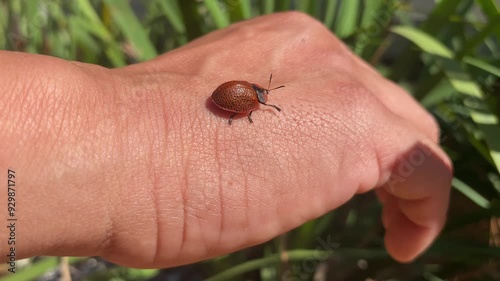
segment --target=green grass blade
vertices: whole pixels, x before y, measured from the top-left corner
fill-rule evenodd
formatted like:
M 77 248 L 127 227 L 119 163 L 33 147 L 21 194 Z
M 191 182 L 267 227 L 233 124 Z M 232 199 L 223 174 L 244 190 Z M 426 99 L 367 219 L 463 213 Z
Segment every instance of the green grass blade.
M 114 40 L 113 36 L 105 26 L 99 17 L 89 1 L 90 0 L 76 0 L 73 8 L 74 10 L 78 10 L 79 14 L 82 16 L 81 20 L 85 20 L 87 29 L 102 40 L 105 41 L 112 41 Z
M 488 19 L 491 20 L 499 16 L 500 14 L 500 10 L 497 3 L 493 0 L 477 0 L 474 2 L 476 2 L 481 9 L 481 10 Z M 494 33 L 498 40 L 499 37 L 500 39 L 500 30 L 496 30 Z
M 263 0 L 265 1 L 261 1 L 261 5 L 260 5 L 262 8 L 262 14 L 270 14 L 274 12 L 275 6 L 275 0 Z
M 18 22 L 20 17 L 21 11 L 21 2 L 17 1 L 11 2 L 4 1 L 4 5 L 6 6 L 7 13 L 5 33 L 6 32 L 5 40 L 6 49 L 18 51 L 23 51 L 25 50 L 20 48 L 22 47 L 18 47 L 18 41 L 26 41 L 25 35 L 19 26 Z
M 353 49 L 355 53 L 376 66 L 381 55 L 393 40 L 392 37 L 387 37 L 381 42 L 383 34 L 386 34 L 393 17 L 399 7 L 400 6 L 394 4 L 390 1 L 382 0 L 375 0 L 371 1 L 365 1 L 364 5 L 363 14 L 361 18 L 360 26 Z M 399 19 L 403 18 L 400 14 Z
M 445 75 L 454 89 L 465 96 L 465 105 L 469 110 L 470 116 L 484 136 L 485 141 L 489 149 L 489 153 L 492 161 L 498 171 L 500 171 L 500 140 L 500 126 L 498 118 L 491 112 L 481 89 L 475 82 L 471 80 L 468 74 L 462 70 L 460 65 L 451 59 L 453 55 L 452 51 L 431 36 L 421 31 L 407 27 L 395 27 L 393 31 L 407 38 L 421 48 L 425 52 L 445 58 L 442 62 L 442 66 L 444 69 L 444 75 L 439 75 L 433 76 L 434 80 L 430 81 L 432 87 L 438 83 L 441 77 Z M 471 100 L 474 102 L 469 102 Z
M 276 10 L 279 11 L 286 11 L 290 9 L 291 5 L 291 0 L 276 0 Z
M 462 60 L 466 63 L 473 66 L 483 70 L 500 78 L 500 68 L 491 64 L 488 63 L 482 60 L 471 57 L 466 57 Z
M 105 53 L 107 57 L 110 61 L 113 67 L 121 67 L 127 65 L 127 64 L 124 57 L 122 52 L 120 52 L 120 49 L 118 49 L 111 47 L 109 47 L 105 49 Z
M 301 1 L 296 1 L 296 3 L 298 10 L 305 13 L 309 13 L 309 8 L 311 4 L 311 1 L 316 1 L 314 0 L 299 0 Z
M 244 19 L 248 19 L 252 17 L 252 5 L 251 0 L 240 0 L 242 13 Z
M 9 14 L 8 4 L 5 2 L 0 2 L 0 49 L 7 49 L 7 43 L 6 39 L 9 32 L 8 26 Z
M 475 1 L 481 9 L 484 14 L 490 19 L 497 16 L 499 13 L 500 15 L 500 11 L 497 5 L 494 0 L 477 0 Z
M 344 258 L 347 257 L 357 257 L 366 259 L 375 258 L 387 258 L 388 256 L 386 252 L 382 250 L 374 250 L 352 249 L 345 248 L 343 249 L 339 248 L 339 250 L 332 251 L 324 250 L 294 250 L 286 252 L 289 261 L 316 260 L 325 260 L 330 256 L 337 253 Z M 239 265 L 235 266 L 212 277 L 205 279 L 205 281 L 211 281 L 234 280 L 236 277 L 248 272 L 273 265 L 275 266 L 281 262 L 279 255 L 274 255 L 269 257 L 247 261 Z
M 495 30 L 500 27 L 500 16 L 493 21 L 487 24 L 485 28 L 470 40 L 468 40 L 466 46 L 457 54 L 455 56 L 451 50 L 439 41 L 430 35 L 422 31 L 415 28 L 400 26 L 394 27 L 392 31 L 410 40 L 426 53 L 443 57 L 448 58 L 454 57 L 459 60 L 465 55 L 473 52 L 478 45 L 483 42 L 485 38 Z M 427 79 L 426 78 L 424 83 L 420 84 L 415 93 L 415 97 L 419 99 L 424 97 L 429 91 L 437 85 L 444 76 L 444 73 L 439 73 Z
M 73 46 L 78 47 L 84 55 L 84 61 L 95 61 L 99 53 L 104 49 L 104 52 L 113 67 L 118 67 L 126 65 L 124 54 L 120 47 L 112 38 L 107 39 L 105 38 L 111 34 L 100 34 L 99 26 L 83 17 L 71 17 L 68 21 L 69 31 L 73 38 L 74 42 Z M 106 36 L 102 39 L 98 34 Z M 101 39 L 101 43 L 96 40 L 96 38 Z
M 451 0 L 440 0 L 437 4 L 421 27 L 422 31 L 438 35 L 444 28 L 449 27 L 447 23 L 456 11 L 461 1 Z M 411 47 L 401 53 L 398 60 L 392 68 L 389 78 L 395 81 L 398 81 L 404 77 L 407 77 L 413 69 L 414 65 L 418 62 L 419 54 L 413 51 Z
M 340 3 L 339 12 L 334 29 L 334 31 L 339 38 L 345 38 L 351 35 L 356 31 L 357 27 L 358 18 L 360 15 L 360 0 L 350 0 L 348 1 L 341 1 Z
M 457 8 L 457 15 L 462 17 L 465 18 L 466 14 L 471 11 L 472 8 L 474 4 L 474 0 L 461 0 L 460 3 Z
M 374 25 L 375 24 L 379 24 L 380 21 L 386 21 L 391 18 L 387 18 L 386 12 L 393 13 L 389 9 L 386 11 L 382 11 L 381 8 L 384 7 L 384 3 L 387 0 L 371 0 L 364 2 L 364 7 L 363 14 L 361 20 L 360 26 L 364 29 Z
M 451 0 L 443 0 L 438 2 L 436 6 L 432 11 L 428 18 L 423 25 L 422 28 L 424 31 L 428 32 L 436 29 L 436 27 L 446 27 L 445 22 L 449 21 L 449 17 L 455 12 L 461 1 Z
M 497 116 L 491 112 L 484 93 L 474 80 L 473 81 L 467 73 L 463 71 L 461 65 L 452 60 L 443 60 L 442 66 L 447 77 L 454 89 L 464 96 L 464 106 L 468 109 L 470 116 L 478 128 L 482 133 L 485 141 L 489 149 L 489 153 L 491 157 L 492 163 L 496 168 L 499 173 L 500 171 L 500 124 Z
M 84 30 L 100 39 L 104 45 L 104 52 L 114 68 L 126 65 L 125 57 L 120 45 L 114 38 L 110 31 L 106 27 L 99 17 L 89 1 L 90 0 L 77 0 L 72 2 L 73 4 L 73 9 L 78 12 L 79 17 L 74 19 L 76 28 Z
M 200 13 L 198 11 L 198 3 L 193 0 L 177 0 L 177 3 L 181 11 L 183 19 L 186 19 L 185 23 L 187 35 L 188 40 L 192 40 L 202 35 L 203 33 L 201 28 L 204 21 L 201 17 Z
M 76 57 L 76 51 L 77 45 L 81 53 L 79 59 L 83 53 L 84 61 L 94 61 L 96 54 L 100 54 L 100 45 L 96 41 L 85 28 L 82 28 L 82 24 L 80 22 L 80 18 L 75 16 L 68 17 L 68 31 L 71 37 L 71 41 L 73 42 L 70 47 L 70 57 Z
M 169 22 L 177 33 L 182 34 L 186 33 L 186 27 L 183 19 L 182 14 L 179 8 L 176 4 L 175 0 L 163 0 L 161 1 L 157 1 L 157 3 Z
M 251 14 L 252 8 L 251 1 L 249 0 L 224 0 L 230 19 L 231 22 L 235 22 L 250 18 L 252 13 Z
M 495 208 L 494 204 L 491 204 L 491 207 L 487 209 L 482 208 L 477 210 L 468 212 L 457 217 L 453 218 L 447 222 L 444 232 L 448 232 L 453 231 L 460 228 L 465 227 L 471 224 L 476 224 L 482 220 L 489 220 L 493 217 L 500 217 L 500 208 Z
M 338 0 L 327 0 L 326 7 L 325 15 L 324 20 L 324 25 L 330 29 L 332 29 L 335 18 L 336 10 L 338 4 Z
M 320 1 L 311 1 L 310 6 L 309 4 L 308 14 L 317 19 L 318 19 L 321 17 L 322 11 L 321 6 L 322 8 Z
M 486 209 L 490 207 L 490 202 L 484 197 L 464 182 L 456 178 L 453 178 L 452 182 L 452 186 L 461 193 L 472 201 L 477 205 L 481 207 Z
M 42 46 L 42 41 L 41 32 L 39 32 L 40 25 L 44 24 L 43 23 L 41 18 L 45 12 L 40 10 L 42 4 L 46 5 L 48 3 L 41 3 L 37 0 L 25 2 L 22 7 L 23 11 L 23 18 L 26 22 L 27 42 L 26 51 L 32 53 L 38 53 L 38 46 Z
M 418 29 L 412 27 L 404 26 L 396 26 L 391 29 L 391 31 L 402 36 L 409 40 L 416 45 L 425 52 L 433 55 L 440 56 L 446 58 L 452 58 L 454 55 L 452 51 L 447 47 L 439 41 L 430 35 Z
M 464 259 L 469 261 L 474 260 L 481 258 L 491 258 L 496 259 L 500 258 L 500 248 L 491 246 L 478 246 L 467 244 L 471 241 L 453 241 L 450 239 L 446 240 L 441 238 L 436 241 L 430 248 L 427 253 L 432 256 L 434 254 L 440 257 L 449 257 L 448 263 L 452 261 L 452 260 L 459 261 Z
M 58 267 L 60 263 L 59 258 L 53 257 L 47 257 L 35 263 L 31 266 L 15 272 L 17 273 L 7 275 L 1 278 L 2 281 L 19 281 L 34 280 L 40 278 L 45 273 Z M 73 264 L 86 258 L 80 257 L 69 257 L 69 263 Z
M 435 106 L 439 104 L 447 99 L 452 97 L 456 92 L 451 85 L 447 79 L 441 79 L 441 81 L 424 97 L 426 98 L 421 99 L 420 102 L 424 107 L 428 108 L 432 106 Z
M 313 0 L 300 0 L 296 5 L 298 6 L 298 10 L 299 10 L 304 13 L 308 14 L 313 17 L 318 18 L 319 8 L 319 1 Z
M 221 8 L 218 1 L 216 0 L 204 0 L 204 3 L 212 18 L 217 28 L 220 29 L 226 27 L 230 24 L 228 16 Z
M 482 30 L 474 36 L 466 41 L 466 44 L 462 50 L 457 54 L 457 58 L 460 59 L 464 57 L 462 56 L 468 55 L 474 52 L 474 51 L 480 44 L 484 43 L 485 39 L 492 34 L 500 31 L 500 15 L 495 16 L 497 17 L 492 18 Z
M 317 223 L 315 224 L 314 235 L 317 237 L 323 235 L 328 229 L 332 224 L 335 218 L 335 211 L 332 211 L 317 219 Z
M 157 56 L 157 52 L 149 39 L 146 31 L 143 27 L 134 13 L 128 1 L 126 0 L 103 0 L 110 12 L 111 16 L 115 23 L 133 48 L 135 58 L 140 61 L 151 59 Z
M 280 260 L 279 256 L 275 255 L 270 257 L 254 260 L 248 261 L 242 264 L 233 267 L 214 276 L 209 278 L 205 279 L 205 281 L 214 281 L 231 280 L 238 276 L 239 276 L 247 272 L 253 271 L 266 266 L 279 264 Z
M 223 3 L 225 4 L 225 8 L 229 17 L 229 21 L 231 22 L 235 22 L 240 21 L 243 19 L 243 14 L 240 1 L 238 0 L 224 0 Z
M 290 243 L 288 244 L 290 248 L 297 248 L 301 249 L 302 248 L 306 249 L 311 247 L 311 244 L 314 240 L 314 232 L 316 228 L 317 227 L 315 227 L 318 222 L 318 220 L 314 220 L 307 222 L 304 224 L 299 228 L 294 231 L 294 234 L 292 238 Z

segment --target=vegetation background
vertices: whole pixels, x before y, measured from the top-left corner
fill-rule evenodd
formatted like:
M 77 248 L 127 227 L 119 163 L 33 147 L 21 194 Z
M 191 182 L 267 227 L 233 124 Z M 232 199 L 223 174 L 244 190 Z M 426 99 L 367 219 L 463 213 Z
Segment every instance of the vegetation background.
M 454 162 L 455 170 L 449 219 L 444 232 L 428 251 L 414 263 L 406 265 L 399 264 L 390 259 L 383 247 L 383 230 L 380 220 L 381 207 L 372 193 L 357 196 L 345 205 L 327 214 L 267 243 L 214 259 L 182 267 L 159 270 L 140 270 L 120 267 L 96 258 L 65 258 L 41 257 L 19 261 L 16 275 L 4 271 L 2 280 L 68 280 L 69 272 L 74 280 L 381 280 L 500 280 L 500 120 L 500 16 L 498 0 L 439 0 L 424 14 L 414 13 L 418 1 L 378 0 L 137 0 L 0 0 L 0 49 L 44 54 L 111 67 L 118 67 L 150 59 L 184 44 L 215 29 L 223 28 L 234 22 L 279 11 L 300 10 L 320 20 L 357 53 L 387 77 L 404 87 L 436 117 L 442 129 L 441 143 Z

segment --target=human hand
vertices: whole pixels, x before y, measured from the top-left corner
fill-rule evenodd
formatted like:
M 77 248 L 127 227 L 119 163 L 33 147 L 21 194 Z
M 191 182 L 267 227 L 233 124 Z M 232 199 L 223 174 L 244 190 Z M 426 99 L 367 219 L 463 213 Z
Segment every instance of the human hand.
M 386 229 L 385 240 L 388 251 L 396 259 L 403 262 L 411 261 L 432 242 L 444 225 L 451 179 L 451 163 L 438 145 L 438 128 L 431 116 L 403 90 L 385 79 L 354 55 L 320 23 L 303 14 L 289 12 L 252 19 L 212 33 L 151 61 L 113 70 L 46 57 L 2 52 L 0 56 L 16 71 L 29 66 L 28 77 L 14 82 L 5 75 L 0 84 L 14 88 L 0 104 L 9 110 L 0 117 L 0 126 L 7 134 L 0 142 L 0 164 L 15 168 L 19 175 L 19 222 L 19 255 L 24 257 L 36 255 L 98 255 L 120 264 L 135 267 L 165 267 L 188 263 L 220 255 L 266 241 L 340 206 L 356 194 L 376 189 L 384 206 L 382 221 Z M 282 107 L 281 113 L 265 106 L 253 113 L 253 125 L 242 114 L 229 127 L 227 120 L 231 114 L 214 107 L 209 98 L 217 86 L 229 80 L 244 80 L 265 86 L 272 71 L 274 86 L 285 85 L 283 89 L 271 92 L 268 102 Z

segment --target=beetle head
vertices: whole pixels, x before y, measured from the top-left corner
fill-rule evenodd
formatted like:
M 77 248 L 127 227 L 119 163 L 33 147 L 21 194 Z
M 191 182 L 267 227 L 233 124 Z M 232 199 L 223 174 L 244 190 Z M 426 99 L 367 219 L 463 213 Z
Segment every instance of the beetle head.
M 269 94 L 269 90 L 265 89 L 258 85 L 252 84 L 252 86 L 255 91 L 257 95 L 258 101 L 261 103 L 266 103 L 267 101 L 267 95 Z
M 271 73 L 269 81 L 268 88 L 266 89 L 258 85 L 254 84 L 252 84 L 252 86 L 256 92 L 257 96 L 259 102 L 265 104 L 267 101 L 267 95 L 268 95 L 270 91 L 285 87 L 286 86 L 279 86 L 275 88 L 271 89 L 270 88 L 272 77 L 272 73 Z

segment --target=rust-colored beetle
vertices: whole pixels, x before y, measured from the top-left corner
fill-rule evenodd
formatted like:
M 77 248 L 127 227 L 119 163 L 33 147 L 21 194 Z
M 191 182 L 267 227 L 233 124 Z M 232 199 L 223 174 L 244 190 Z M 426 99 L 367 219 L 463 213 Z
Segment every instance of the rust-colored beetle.
M 272 77 L 272 73 L 269 80 L 269 84 L 267 89 L 256 84 L 252 84 L 246 81 L 231 81 L 221 84 L 212 94 L 212 101 L 220 108 L 230 112 L 234 112 L 229 119 L 229 125 L 231 125 L 233 119 L 237 114 L 244 113 L 248 113 L 247 117 L 250 123 L 253 123 L 251 116 L 252 112 L 258 108 L 259 104 L 274 107 L 276 110 L 281 111 L 281 109 L 275 105 L 267 104 L 267 96 L 270 91 L 284 87 L 285 86 L 281 86 L 271 89 L 270 88 Z

